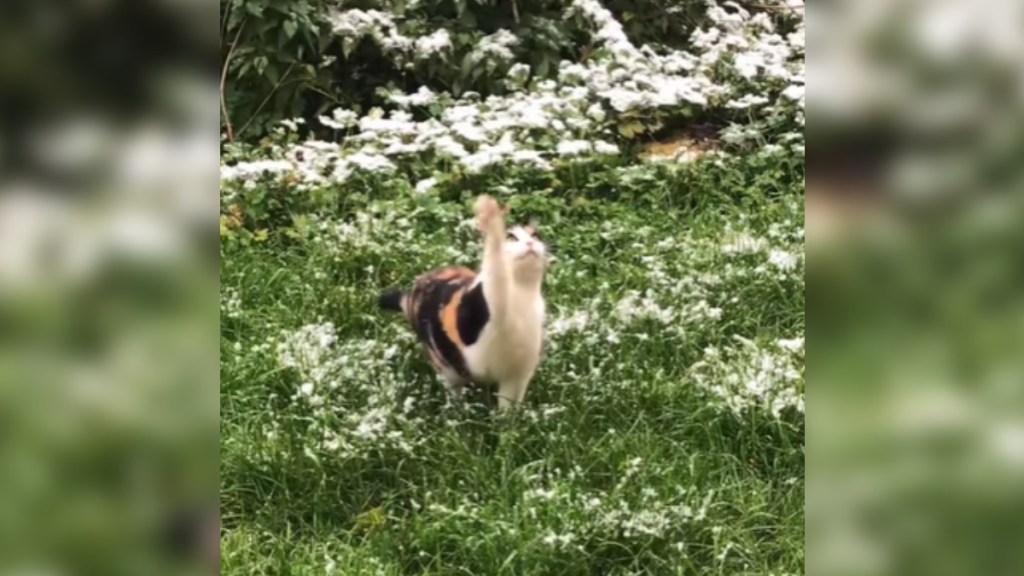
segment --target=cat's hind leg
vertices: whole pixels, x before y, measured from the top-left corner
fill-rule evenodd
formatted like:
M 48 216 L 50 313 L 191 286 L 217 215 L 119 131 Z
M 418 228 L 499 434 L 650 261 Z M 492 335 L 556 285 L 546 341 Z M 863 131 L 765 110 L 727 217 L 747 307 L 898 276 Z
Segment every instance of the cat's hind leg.
M 525 395 L 529 382 L 530 378 L 516 378 L 502 381 L 499 385 L 497 394 L 498 398 L 498 408 L 499 412 L 503 412 L 514 406 L 521 404 Z
M 452 400 L 461 401 L 465 398 L 465 392 L 466 382 L 462 379 L 457 381 L 446 381 L 447 386 L 446 387 L 449 396 Z
M 450 405 L 453 403 L 460 403 L 465 399 L 467 380 L 450 370 L 447 370 L 440 374 L 443 384 L 446 390 L 446 405 Z

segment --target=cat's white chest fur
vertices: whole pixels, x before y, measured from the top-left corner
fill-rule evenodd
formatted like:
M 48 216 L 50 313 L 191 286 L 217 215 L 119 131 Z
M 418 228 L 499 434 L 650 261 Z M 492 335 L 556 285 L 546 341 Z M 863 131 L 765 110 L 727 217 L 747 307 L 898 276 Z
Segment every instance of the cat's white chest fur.
M 497 315 L 485 326 L 478 341 L 464 351 L 468 367 L 473 374 L 485 380 L 502 382 L 509 381 L 526 381 L 531 378 L 539 362 L 543 333 L 545 305 L 540 292 L 514 287 L 509 295 L 508 308 L 505 314 Z

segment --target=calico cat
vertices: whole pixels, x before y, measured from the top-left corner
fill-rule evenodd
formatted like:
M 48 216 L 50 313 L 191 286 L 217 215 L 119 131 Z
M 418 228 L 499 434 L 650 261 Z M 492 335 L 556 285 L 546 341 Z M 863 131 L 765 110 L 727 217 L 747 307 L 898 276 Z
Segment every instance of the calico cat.
M 380 308 L 404 313 L 427 352 L 436 371 L 447 380 L 454 395 L 460 398 L 468 382 L 497 384 L 499 411 L 521 402 L 540 360 L 543 337 L 545 305 L 541 290 L 547 260 L 546 245 L 537 237 L 536 220 L 525 226 L 514 226 L 506 231 L 504 212 L 493 198 L 485 195 L 478 198 L 474 206 L 478 229 L 484 233 L 484 252 L 480 272 L 460 267 L 446 267 L 428 272 L 418 277 L 409 291 L 390 288 L 380 295 Z

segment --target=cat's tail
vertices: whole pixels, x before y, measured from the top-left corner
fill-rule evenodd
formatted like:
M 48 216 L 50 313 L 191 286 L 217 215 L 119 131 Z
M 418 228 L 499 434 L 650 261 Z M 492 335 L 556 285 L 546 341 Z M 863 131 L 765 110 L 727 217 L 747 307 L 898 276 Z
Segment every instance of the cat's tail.
M 379 296 L 379 307 L 383 310 L 395 312 L 404 312 L 404 293 L 398 288 L 391 287 L 385 290 Z

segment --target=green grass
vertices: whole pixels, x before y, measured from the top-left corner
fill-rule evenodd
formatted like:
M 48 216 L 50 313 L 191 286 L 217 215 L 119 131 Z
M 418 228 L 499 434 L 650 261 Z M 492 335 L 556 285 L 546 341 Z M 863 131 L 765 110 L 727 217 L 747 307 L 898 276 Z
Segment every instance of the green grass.
M 713 179 L 677 181 L 670 176 L 642 183 L 651 187 L 648 203 L 627 195 L 572 201 L 559 197 L 516 199 L 542 216 L 542 234 L 555 256 L 545 286 L 551 329 L 549 350 L 519 412 L 497 418 L 490 394 L 478 390 L 467 405 L 446 405 L 445 393 L 401 319 L 375 310 L 377 292 L 442 264 L 476 264 L 480 251 L 466 203 L 402 197 L 369 201 L 364 207 L 313 219 L 300 237 L 222 246 L 222 344 L 221 437 L 222 573 L 229 574 L 542 574 L 803 574 L 803 348 L 791 353 L 777 341 L 803 337 L 802 183 L 789 177 L 760 188 L 743 179 L 712 189 Z M 301 338 L 300 328 L 333 322 L 334 341 Z M 741 233 L 754 240 L 749 253 L 728 251 Z M 799 256 L 791 269 L 773 264 L 784 253 Z M 289 368 L 282 352 L 302 360 Z

